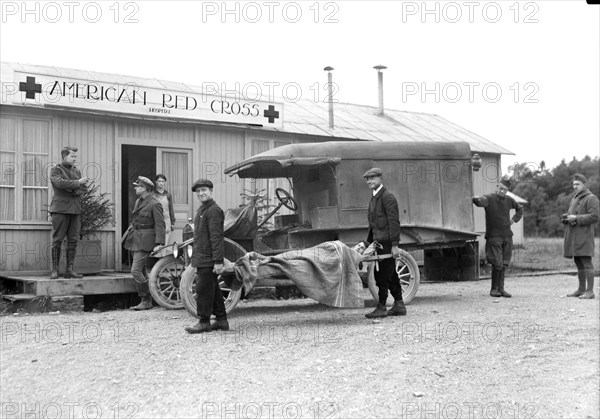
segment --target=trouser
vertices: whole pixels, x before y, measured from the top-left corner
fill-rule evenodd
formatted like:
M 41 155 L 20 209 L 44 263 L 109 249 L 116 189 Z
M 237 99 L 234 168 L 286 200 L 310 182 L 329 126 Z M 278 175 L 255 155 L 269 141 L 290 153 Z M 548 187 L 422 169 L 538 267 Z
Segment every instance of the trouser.
M 513 244 L 512 237 L 491 237 L 486 239 L 486 255 L 487 261 L 491 264 L 493 269 L 501 270 L 509 265 L 512 255 Z
M 131 273 L 134 279 L 137 292 L 139 297 L 147 297 L 149 292 L 148 283 L 148 275 L 146 265 L 148 257 L 151 252 L 145 251 L 133 251 L 133 259 L 131 267 Z
M 67 241 L 67 250 L 76 250 L 77 244 L 79 237 L 81 225 L 81 218 L 80 214 L 75 214 L 51 213 L 52 225 L 52 249 L 60 249 L 63 241 L 66 235 Z
M 218 275 L 214 273 L 212 267 L 197 267 L 196 295 L 197 301 L 197 313 L 201 322 L 210 322 L 211 313 L 215 315 L 217 321 L 226 320 L 226 311 L 223 296 L 218 283 Z
M 378 261 L 378 270 L 375 270 L 374 275 L 375 281 L 378 288 L 379 304 L 385 304 L 388 296 L 388 291 L 396 301 L 402 301 L 402 293 L 400 281 L 395 269 L 395 258 L 391 258 Z M 379 242 L 384 248 L 378 250 L 378 253 L 383 254 L 391 253 L 391 249 L 392 247 L 391 242 Z

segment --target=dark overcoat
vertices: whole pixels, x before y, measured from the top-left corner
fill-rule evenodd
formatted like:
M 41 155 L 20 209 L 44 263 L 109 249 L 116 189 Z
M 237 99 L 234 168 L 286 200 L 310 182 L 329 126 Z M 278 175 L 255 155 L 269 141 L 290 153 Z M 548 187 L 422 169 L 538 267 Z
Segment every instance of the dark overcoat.
M 211 267 L 215 264 L 222 264 L 224 260 L 224 211 L 212 200 L 199 207 L 194 220 L 194 236 L 193 251 L 191 261 L 192 267 Z
M 570 258 L 576 256 L 588 256 L 593 257 L 595 245 L 594 240 L 594 225 L 598 222 L 599 216 L 599 199 L 587 189 L 575 195 L 572 199 L 569 206 L 568 214 L 577 216 L 575 225 L 566 224 L 566 229 L 564 239 L 564 257 Z
M 85 192 L 85 186 L 81 185 L 78 180 L 82 178 L 81 173 L 76 167 L 67 165 L 62 163 L 52 167 L 50 174 L 50 178 L 53 188 L 53 195 L 49 212 L 54 213 L 72 214 L 76 215 L 81 213 L 81 200 L 80 195 Z
M 377 241 L 381 243 L 390 241 L 392 246 L 398 246 L 400 239 L 400 228 L 398 204 L 395 196 L 383 186 L 376 195 L 372 197 L 369 205 L 368 214 L 369 228 L 367 240 L 369 242 Z
M 133 251 L 144 251 L 151 252 L 156 245 L 161 245 L 165 244 L 165 221 L 162 206 L 152 193 L 149 193 L 145 196 L 137 199 L 134 208 L 131 225 L 123 244 L 126 249 Z

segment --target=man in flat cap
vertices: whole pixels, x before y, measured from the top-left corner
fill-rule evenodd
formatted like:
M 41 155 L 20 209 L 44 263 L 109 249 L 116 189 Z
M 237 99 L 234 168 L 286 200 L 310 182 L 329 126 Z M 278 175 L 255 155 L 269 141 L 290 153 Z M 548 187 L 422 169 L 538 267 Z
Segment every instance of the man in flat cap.
M 582 174 L 574 174 L 572 182 L 572 186 L 575 193 L 571 200 L 567 213 L 562 215 L 562 221 L 566 226 L 564 241 L 564 257 L 573 258 L 577 268 L 579 288 L 574 292 L 566 296 L 571 297 L 578 297 L 582 299 L 594 299 L 595 295 L 593 291 L 594 283 L 594 269 L 592 261 L 595 249 L 594 236 L 594 226 L 599 220 L 599 199 L 587 188 L 587 178 Z
M 148 276 L 146 265 L 149 255 L 165 243 L 165 224 L 162 206 L 153 194 L 154 186 L 152 180 L 139 175 L 137 181 L 133 183 L 137 198 L 132 215 L 132 222 L 124 237 L 124 247 L 133 252 L 133 259 L 131 269 L 138 295 L 142 299 L 139 304 L 129 308 L 135 311 L 152 309 L 152 298 L 149 293 L 148 282 Z
M 507 194 L 511 184 L 510 180 L 503 178 L 497 185 L 497 189 L 495 193 L 488 194 L 481 196 L 475 196 L 471 199 L 474 205 L 485 208 L 486 232 L 485 234 L 486 242 L 485 248 L 487 261 L 492 265 L 492 279 L 490 296 L 495 297 L 504 297 L 509 298 L 513 296 L 504 290 L 504 282 L 505 272 L 510 262 L 512 254 L 513 243 L 512 239 L 513 233 L 510 226 L 520 220 L 523 214 L 523 206 Z M 514 216 L 510 219 L 510 209 L 516 210 Z
M 223 297 L 218 282 L 218 276 L 223 273 L 224 251 L 224 212 L 216 203 L 212 197 L 213 183 L 207 179 L 199 179 L 192 185 L 192 190 L 196 195 L 201 205 L 196 214 L 194 221 L 194 242 L 191 263 L 197 270 L 197 280 L 196 285 L 198 324 L 184 329 L 191 334 L 210 332 L 214 330 L 229 331 L 229 326 Z M 211 325 L 210 319 L 213 313 L 217 320 Z
M 50 279 L 58 279 L 58 274 L 62 243 L 65 237 L 67 238 L 66 255 L 66 268 L 64 278 L 82 278 L 81 274 L 76 273 L 73 268 L 81 226 L 81 196 L 85 191 L 90 179 L 82 176 L 80 171 L 75 167 L 78 148 L 67 146 L 61 150 L 62 162 L 51 169 L 50 178 L 53 189 L 53 196 L 49 211 L 51 215 L 52 225 L 52 246 L 51 250 L 52 268 Z
M 368 220 L 369 226 L 367 242 L 377 241 L 382 247 L 380 254 L 392 253 L 395 258 L 385 259 L 378 262 L 378 269 L 374 274 L 376 284 L 379 290 L 378 294 L 379 300 L 376 309 L 372 312 L 364 315 L 368 318 L 373 318 L 402 315 L 406 315 L 406 308 L 403 302 L 401 284 L 395 269 L 395 260 L 400 254 L 399 246 L 400 234 L 400 228 L 398 204 L 395 196 L 382 185 L 382 170 L 378 168 L 372 168 L 364 173 L 363 177 L 372 193 L 372 195 L 368 209 Z M 385 308 L 388 295 L 388 289 L 395 301 L 390 311 Z

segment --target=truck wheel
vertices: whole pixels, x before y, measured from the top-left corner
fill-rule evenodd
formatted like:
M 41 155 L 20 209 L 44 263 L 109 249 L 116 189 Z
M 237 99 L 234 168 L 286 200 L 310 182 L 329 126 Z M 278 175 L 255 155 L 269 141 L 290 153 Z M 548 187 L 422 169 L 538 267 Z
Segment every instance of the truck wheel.
M 172 254 L 160 259 L 154 266 L 149 275 L 149 290 L 154 300 L 161 306 L 167 309 L 182 309 L 184 306 L 180 294 L 180 281 L 185 268 L 185 261 L 181 258 L 174 258 Z
M 198 318 L 197 311 L 196 291 L 197 269 L 191 266 L 187 267 L 182 276 L 181 285 L 181 295 L 184 307 L 194 317 Z M 226 313 L 229 314 L 235 307 L 239 301 L 242 294 L 242 289 L 241 285 L 238 290 L 232 290 L 227 276 L 219 275 L 219 286 L 224 298 Z
M 410 303 L 417 293 L 420 282 L 420 274 L 417 262 L 414 259 L 409 253 L 402 249 L 400 249 L 400 257 L 396 261 L 396 269 L 402 288 L 402 294 L 404 303 L 406 304 Z M 374 270 L 375 262 L 370 262 L 368 269 L 368 287 L 371 294 L 377 303 L 378 300 L 378 288 L 375 283 L 374 274 Z M 393 297 L 388 294 L 388 306 L 393 302 Z

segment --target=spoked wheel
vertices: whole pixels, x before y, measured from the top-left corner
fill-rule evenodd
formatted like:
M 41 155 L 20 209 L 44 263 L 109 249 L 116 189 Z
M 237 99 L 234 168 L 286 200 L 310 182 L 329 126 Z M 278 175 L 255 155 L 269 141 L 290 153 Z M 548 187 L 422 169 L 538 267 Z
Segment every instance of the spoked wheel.
M 154 266 L 149 276 L 149 290 L 154 300 L 161 306 L 167 309 L 180 309 L 184 307 L 180 292 L 180 284 L 183 273 L 185 269 L 185 261 L 181 258 L 174 258 L 173 255 L 167 255 L 159 260 Z
M 196 286 L 197 274 L 197 270 L 190 265 L 185 270 L 182 276 L 181 285 L 181 295 L 184 306 L 189 313 L 197 318 Z M 232 290 L 231 286 L 234 280 L 234 274 L 219 275 L 219 285 L 225 301 L 225 307 L 228 314 L 233 310 L 241 298 L 242 290 L 241 286 L 236 290 Z M 232 240 L 225 238 L 224 243 L 224 257 L 226 261 L 236 261 L 247 253 L 244 248 Z
M 402 295 L 404 303 L 406 304 L 410 303 L 417 293 L 420 282 L 420 274 L 417 262 L 414 259 L 409 253 L 402 249 L 400 249 L 400 255 L 398 259 L 396 259 L 396 272 L 399 278 L 402 288 Z M 378 301 L 378 288 L 375 283 L 374 274 L 374 263 L 371 263 L 368 274 L 368 284 L 369 290 L 375 300 Z M 388 306 L 393 302 L 393 297 L 388 294 Z
M 196 291 L 197 271 L 193 266 L 188 266 L 185 271 L 182 278 L 181 285 L 182 298 L 183 304 L 188 312 L 195 317 L 198 318 L 197 311 Z M 241 298 L 242 293 L 242 289 L 241 285 L 237 290 L 231 290 L 231 284 L 234 279 L 231 275 L 219 275 L 219 286 L 224 299 L 226 312 L 228 314 L 233 310 Z

